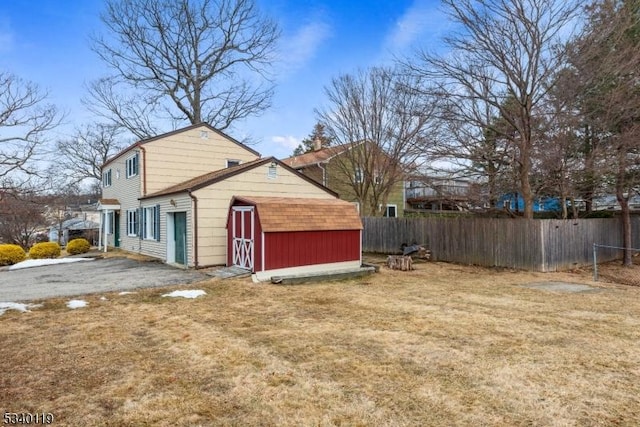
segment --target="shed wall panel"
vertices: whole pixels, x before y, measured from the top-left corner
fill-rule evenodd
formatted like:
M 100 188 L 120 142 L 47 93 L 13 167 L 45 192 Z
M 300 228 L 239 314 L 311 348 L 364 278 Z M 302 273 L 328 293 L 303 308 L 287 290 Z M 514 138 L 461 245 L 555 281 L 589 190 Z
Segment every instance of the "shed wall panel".
M 360 230 L 341 230 L 339 231 L 310 231 L 265 233 L 265 270 L 269 270 L 281 268 L 359 260 L 360 256 Z

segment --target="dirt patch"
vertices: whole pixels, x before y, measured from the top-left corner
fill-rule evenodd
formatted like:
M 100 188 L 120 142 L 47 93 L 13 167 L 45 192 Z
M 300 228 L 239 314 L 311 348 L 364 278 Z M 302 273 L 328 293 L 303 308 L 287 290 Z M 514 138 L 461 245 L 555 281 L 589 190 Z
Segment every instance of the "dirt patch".
M 602 289 L 587 285 L 581 284 L 562 282 L 537 282 L 523 285 L 523 287 L 544 290 L 559 292 L 575 293 L 582 292 L 598 292 Z

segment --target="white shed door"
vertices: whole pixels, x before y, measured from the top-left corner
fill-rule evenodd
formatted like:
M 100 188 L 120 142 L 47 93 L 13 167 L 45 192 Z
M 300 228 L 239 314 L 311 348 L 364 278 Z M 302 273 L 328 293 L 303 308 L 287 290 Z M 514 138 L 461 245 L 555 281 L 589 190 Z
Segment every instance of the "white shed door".
M 255 232 L 254 221 L 254 206 L 232 206 L 232 257 L 233 265 L 245 269 L 253 271 L 254 261 L 254 236 Z

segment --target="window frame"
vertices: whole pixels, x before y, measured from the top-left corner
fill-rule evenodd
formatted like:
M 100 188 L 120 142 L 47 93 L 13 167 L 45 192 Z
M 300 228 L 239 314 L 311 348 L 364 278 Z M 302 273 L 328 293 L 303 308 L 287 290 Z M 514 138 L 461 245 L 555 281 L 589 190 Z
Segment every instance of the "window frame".
M 355 168 L 354 169 L 354 183 L 358 183 L 359 184 L 363 182 L 363 172 L 362 168 L 358 167 L 357 167 Z
M 153 206 L 144 206 L 141 208 L 140 229 L 140 237 L 144 240 L 154 241 L 159 242 L 161 233 L 160 226 L 160 205 L 155 205 Z
M 136 152 L 133 156 L 128 157 L 125 161 L 125 173 L 126 179 L 128 179 L 139 175 L 139 153 Z
M 132 237 L 137 237 L 139 230 L 138 218 L 139 210 L 137 209 L 128 209 L 127 212 L 127 236 Z
M 110 167 L 108 170 L 103 172 L 103 178 L 102 180 L 103 188 L 106 188 L 111 187 L 112 183 L 112 170 Z
M 398 209 L 397 204 L 387 204 L 385 208 L 385 210 L 384 217 L 395 218 L 399 217 L 398 216 Z M 394 211 L 394 216 L 390 216 L 389 214 L 389 210 L 391 207 Z
M 227 168 L 237 166 L 241 164 L 241 162 L 240 160 L 232 159 L 226 159 L 226 166 Z

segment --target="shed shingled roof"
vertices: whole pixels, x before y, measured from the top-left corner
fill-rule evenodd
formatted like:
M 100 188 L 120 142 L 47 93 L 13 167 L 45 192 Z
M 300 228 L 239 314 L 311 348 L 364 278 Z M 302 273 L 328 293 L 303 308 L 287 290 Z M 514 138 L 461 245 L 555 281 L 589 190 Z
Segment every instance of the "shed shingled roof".
M 266 232 L 312 231 L 347 230 L 361 230 L 363 226 L 354 204 L 338 199 L 327 199 L 259 196 L 235 196 L 232 201 L 232 205 L 237 201 L 256 206 L 262 230 Z

